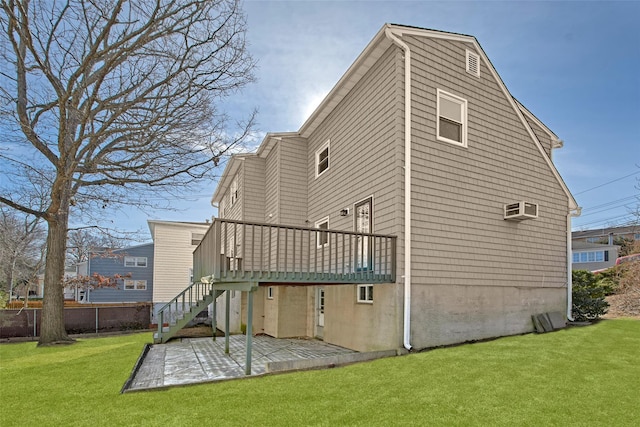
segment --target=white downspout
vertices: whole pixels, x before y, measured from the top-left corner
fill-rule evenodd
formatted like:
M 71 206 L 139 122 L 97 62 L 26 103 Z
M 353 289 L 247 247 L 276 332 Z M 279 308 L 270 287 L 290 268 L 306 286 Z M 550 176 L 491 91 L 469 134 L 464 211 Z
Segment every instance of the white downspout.
M 387 27 L 385 34 L 389 39 L 403 50 L 405 62 L 404 66 L 405 70 L 405 136 L 404 147 L 405 161 L 404 222 L 404 303 L 403 326 L 403 346 L 410 351 L 412 347 L 410 343 L 411 333 L 411 245 L 412 238 L 411 227 L 411 122 L 411 62 L 409 46 L 403 42 Z
M 572 221 L 571 218 L 580 216 L 581 212 L 581 208 L 578 208 L 574 210 L 570 210 L 567 216 L 567 285 L 567 320 L 572 321 L 575 319 L 572 316 L 572 224 L 571 226 Z

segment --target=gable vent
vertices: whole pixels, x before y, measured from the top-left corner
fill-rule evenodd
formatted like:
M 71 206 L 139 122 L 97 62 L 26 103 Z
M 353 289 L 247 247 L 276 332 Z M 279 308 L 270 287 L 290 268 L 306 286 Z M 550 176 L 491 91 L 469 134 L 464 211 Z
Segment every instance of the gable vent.
M 480 60 L 479 55 L 467 49 L 466 54 L 466 71 L 478 77 L 480 76 Z
M 536 204 L 523 201 L 504 205 L 504 220 L 511 220 L 520 221 L 528 219 L 533 219 L 538 217 L 538 205 Z

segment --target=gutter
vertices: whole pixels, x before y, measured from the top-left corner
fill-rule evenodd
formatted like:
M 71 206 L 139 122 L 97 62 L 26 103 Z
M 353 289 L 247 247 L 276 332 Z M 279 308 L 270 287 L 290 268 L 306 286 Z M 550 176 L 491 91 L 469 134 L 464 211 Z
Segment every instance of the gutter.
M 412 240 L 411 221 L 411 179 L 412 175 L 411 168 L 411 78 L 411 56 L 409 46 L 398 38 L 390 28 L 385 28 L 385 34 L 390 40 L 404 51 L 405 91 L 405 138 L 404 145 L 405 163 L 404 218 L 404 302 L 403 325 L 403 344 L 405 349 L 410 350 L 412 347 L 410 343 L 411 333 L 411 244 Z
M 579 207 L 575 209 L 570 209 L 567 215 L 567 284 L 567 319 L 572 322 L 574 319 L 572 315 L 572 232 L 571 217 L 577 217 L 581 215 L 581 208 Z

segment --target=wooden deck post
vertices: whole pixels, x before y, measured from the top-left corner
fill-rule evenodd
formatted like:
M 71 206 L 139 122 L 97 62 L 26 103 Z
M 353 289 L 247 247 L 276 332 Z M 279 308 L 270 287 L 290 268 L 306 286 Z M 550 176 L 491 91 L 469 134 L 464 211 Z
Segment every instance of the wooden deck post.
M 226 304 L 225 317 L 225 354 L 229 354 L 229 341 L 230 331 L 229 333 L 230 327 L 230 291 L 226 289 L 225 300 Z
M 248 291 L 248 306 L 246 334 L 246 352 L 245 375 L 251 375 L 252 348 L 252 331 L 253 309 L 253 297 L 254 291 Z
M 212 309 L 212 322 L 213 338 L 212 336 L 213 341 L 216 341 L 217 323 L 217 302 L 216 304 L 217 298 L 217 292 L 216 290 L 212 290 L 213 296 L 214 296 L 213 300 Z

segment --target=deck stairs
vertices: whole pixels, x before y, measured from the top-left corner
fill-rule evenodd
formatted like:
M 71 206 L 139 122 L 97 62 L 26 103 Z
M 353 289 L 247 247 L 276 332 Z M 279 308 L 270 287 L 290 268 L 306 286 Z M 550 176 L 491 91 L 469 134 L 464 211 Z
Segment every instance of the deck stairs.
M 200 313 L 216 300 L 221 295 L 226 291 L 222 290 L 217 290 L 213 288 L 212 284 L 208 283 L 195 282 L 184 290 L 159 310 L 157 315 L 158 323 L 158 330 L 154 335 L 154 343 L 165 343 L 174 336 Z

